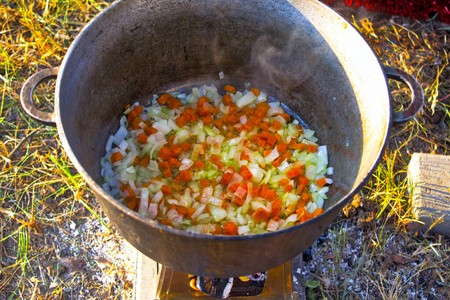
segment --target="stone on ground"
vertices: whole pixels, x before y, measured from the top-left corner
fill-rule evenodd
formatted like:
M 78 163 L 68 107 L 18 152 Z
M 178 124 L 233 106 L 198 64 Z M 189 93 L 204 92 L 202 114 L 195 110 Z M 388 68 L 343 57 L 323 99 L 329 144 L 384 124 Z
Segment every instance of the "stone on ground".
M 424 223 L 423 229 L 432 233 L 450 235 L 450 156 L 419 153 L 414 153 L 408 168 L 408 174 L 409 182 L 412 188 L 412 211 L 415 217 L 420 221 Z

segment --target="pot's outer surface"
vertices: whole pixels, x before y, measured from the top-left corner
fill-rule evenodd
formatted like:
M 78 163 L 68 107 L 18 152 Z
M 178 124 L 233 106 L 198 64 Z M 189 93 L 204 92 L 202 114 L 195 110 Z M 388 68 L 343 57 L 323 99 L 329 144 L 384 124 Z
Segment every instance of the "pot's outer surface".
M 205 276 L 222 277 L 239 276 L 270 269 L 294 257 L 318 238 L 373 171 L 383 150 L 391 120 L 390 98 L 383 70 L 371 49 L 355 29 L 325 5 L 311 0 L 294 1 L 226 0 L 191 1 L 187 0 L 124 0 L 115 3 L 88 24 L 71 46 L 60 68 L 57 81 L 55 118 L 63 145 L 73 163 L 93 190 L 106 214 L 126 239 L 145 255 L 167 266 L 183 272 Z M 105 155 L 105 146 L 108 136 L 117 130 L 118 121 L 126 104 L 140 100 L 142 104 L 154 93 L 189 86 L 193 83 L 207 84 L 214 83 L 219 87 L 231 83 L 242 89 L 244 82 L 251 82 L 252 86 L 263 89 L 286 104 L 311 128 L 315 130 L 320 143 L 328 146 L 329 164 L 335 171 L 324 213 L 315 219 L 279 232 L 253 236 L 236 237 L 199 235 L 163 226 L 151 220 L 145 219 L 121 205 L 102 190 L 100 158 Z M 220 81 L 217 76 L 222 70 L 226 77 Z

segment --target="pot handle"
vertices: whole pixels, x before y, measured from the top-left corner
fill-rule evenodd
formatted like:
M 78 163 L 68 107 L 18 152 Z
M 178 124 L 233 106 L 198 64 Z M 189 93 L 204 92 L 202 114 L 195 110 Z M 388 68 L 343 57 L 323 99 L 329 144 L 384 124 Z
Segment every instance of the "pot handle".
M 422 88 L 419 82 L 411 75 L 402 70 L 389 66 L 383 66 L 383 68 L 387 78 L 395 80 L 400 81 L 408 85 L 412 93 L 411 99 L 412 97 L 411 103 L 405 110 L 401 111 L 397 111 L 393 112 L 393 123 L 402 123 L 407 121 L 413 118 L 421 109 L 424 103 L 424 93 Z
M 55 125 L 56 119 L 55 112 L 45 112 L 40 110 L 36 108 L 33 102 L 33 92 L 35 88 L 40 82 L 44 80 L 52 77 L 56 77 L 58 73 L 59 67 L 55 67 L 42 70 L 36 73 L 26 80 L 21 90 L 20 97 L 21 104 L 26 113 L 35 119 L 41 122 L 45 123 L 49 125 Z

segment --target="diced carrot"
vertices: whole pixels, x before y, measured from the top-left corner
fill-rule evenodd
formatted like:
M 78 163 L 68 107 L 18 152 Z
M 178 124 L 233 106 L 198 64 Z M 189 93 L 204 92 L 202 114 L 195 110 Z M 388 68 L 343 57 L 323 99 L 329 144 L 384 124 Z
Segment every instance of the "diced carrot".
M 267 140 L 269 138 L 270 134 L 271 133 L 267 130 L 263 130 L 260 134 L 260 138 L 261 137 Z
M 308 144 L 307 148 L 307 152 L 312 153 L 313 153 L 317 152 L 318 146 L 313 144 Z
M 301 199 L 307 203 L 311 200 L 312 200 L 312 197 L 310 193 L 306 192 L 302 192 L 301 197 Z
M 260 191 L 259 195 L 264 198 L 266 197 L 266 194 L 269 190 L 269 186 L 267 184 L 263 184 L 261 187 L 261 191 Z
M 191 172 L 188 168 L 187 170 L 184 170 L 180 171 L 179 176 L 180 176 L 180 180 L 184 182 L 188 182 L 192 179 L 193 175 L 192 170 Z
M 315 217 L 323 213 L 324 210 L 321 208 L 316 209 L 313 213 L 312 216 L 313 217 Z
M 265 121 L 261 123 L 260 128 L 263 130 L 269 130 L 270 126 L 269 126 L 268 122 Z
M 140 124 L 142 121 L 143 120 L 139 117 L 137 117 L 131 122 L 130 127 L 134 130 L 141 129 Z
M 252 88 L 250 89 L 255 96 L 259 96 L 260 94 L 260 90 L 255 88 Z
M 270 217 L 270 213 L 265 209 L 261 207 L 259 208 L 258 208 L 252 216 L 255 221 L 255 222 L 268 221 Z
M 184 112 L 185 112 L 190 115 L 194 115 L 195 113 L 195 109 L 191 107 L 187 106 L 184 108 Z
M 197 107 L 200 108 L 198 107 L 202 107 L 205 102 L 210 102 L 210 99 L 204 95 L 202 96 L 201 96 L 197 103 Z
M 258 145 L 262 147 L 265 147 L 267 142 L 267 140 L 263 138 L 259 138 L 258 141 Z
M 181 165 L 181 161 L 180 163 L 176 158 L 172 158 L 172 157 L 168 159 L 168 164 L 169 162 L 170 167 L 175 168 L 179 167 Z
M 220 119 L 214 119 L 213 122 L 214 125 L 220 128 L 221 127 L 223 126 L 223 119 L 219 118 Z
M 182 127 L 186 125 L 187 121 L 186 117 L 183 115 L 181 115 L 176 121 L 176 123 L 178 127 Z
M 170 168 L 170 165 L 168 161 L 162 161 L 159 163 L 159 167 L 162 169 L 165 169 Z
M 228 207 L 228 203 L 225 201 L 223 201 L 221 207 L 225 209 Z
M 273 120 L 272 126 L 274 130 L 280 130 L 281 128 L 281 123 L 279 121 L 275 120 Z
M 304 185 L 300 183 L 301 184 L 298 184 L 297 190 L 297 194 L 301 196 L 302 191 L 303 192 L 306 187 L 306 185 Z
M 173 134 L 171 135 L 170 135 L 166 138 L 167 142 L 168 147 L 169 146 L 172 145 L 175 138 L 175 135 Z
M 134 159 L 133 163 L 135 164 L 139 164 L 140 162 L 140 160 L 138 156 L 137 155 Z
M 301 224 L 302 223 L 307 221 L 311 219 L 312 218 L 312 214 L 311 214 L 307 212 L 306 211 L 300 219 Z
M 165 169 L 162 171 L 164 176 L 167 178 L 172 177 L 172 173 L 171 173 L 170 169 Z
M 227 190 L 233 193 L 236 192 L 237 188 L 238 189 L 240 185 L 240 183 L 235 183 L 233 184 L 229 186 L 228 186 Z
M 270 201 L 272 201 L 276 199 L 277 197 L 276 191 L 272 189 L 269 189 L 266 193 L 264 198 Z
M 298 179 L 301 185 L 302 184 L 306 186 L 309 184 L 309 179 L 305 176 L 300 176 Z
M 282 181 L 281 179 L 279 183 L 281 186 L 285 186 L 285 185 L 289 184 L 290 181 L 287 179 L 282 179 Z
M 179 107 L 183 106 L 182 102 L 178 99 L 174 97 L 170 97 L 167 102 L 167 107 L 171 109 L 179 108 Z
M 290 170 L 286 173 L 286 174 L 289 179 L 291 179 L 301 174 L 300 170 L 298 169 L 300 168 L 295 168 Z
M 229 125 L 233 125 L 237 123 L 238 121 L 239 123 L 239 118 L 233 115 L 230 115 L 227 119 L 227 121 L 225 123 Z
M 161 105 L 165 105 L 172 96 L 173 95 L 169 94 L 165 93 L 167 94 L 162 94 L 161 96 L 157 98 L 157 100 Z
M 187 209 L 186 215 L 188 218 L 192 218 L 192 216 L 195 212 L 197 210 L 193 208 L 188 208 L 190 209 Z
M 276 200 L 272 202 L 272 208 L 271 217 L 274 218 L 279 216 L 281 212 L 281 199 L 276 199 Z
M 145 134 L 139 134 L 137 138 L 137 141 L 142 144 L 145 144 L 147 141 L 148 136 Z
M 228 173 L 230 172 L 222 174 L 221 183 L 225 185 L 229 184 L 230 181 L 232 177 L 234 172 L 232 173 Z
M 202 117 L 207 116 L 212 114 L 212 110 L 209 109 L 202 106 L 200 107 L 198 107 L 196 112 L 198 116 Z
M 248 191 L 248 182 L 247 181 L 243 181 L 241 185 L 241 189 L 242 188 L 246 191 Z
M 269 108 L 267 108 L 263 106 L 259 106 L 258 108 L 258 105 L 255 111 L 255 117 L 260 118 L 258 119 L 263 119 L 266 115 L 267 112 Z M 264 103 L 266 102 L 261 102 Z
M 211 234 L 214 235 L 219 235 L 223 233 L 223 230 L 222 226 L 218 225 L 217 223 L 214 227 L 214 231 L 211 231 Z
M 160 222 L 162 225 L 167 225 L 165 226 L 170 225 L 170 220 L 167 218 L 163 218 L 165 219 L 161 219 Z
M 297 206 L 296 213 L 299 218 L 300 218 L 306 213 L 306 209 L 305 209 L 304 205 L 299 207 L 297 204 Z
M 138 105 L 135 105 L 133 109 L 139 116 L 142 112 L 143 110 L 143 107 Z
M 193 166 L 195 167 L 193 168 L 196 168 L 201 169 L 205 167 L 205 164 L 200 160 L 199 160 L 195 162 Z
M 144 167 L 147 167 L 150 161 L 149 157 L 145 157 L 141 159 L 139 163 L 141 165 Z
M 188 151 L 190 149 L 191 145 L 190 143 L 186 142 L 184 142 L 181 146 L 181 147 L 184 151 Z
M 122 153 L 120 151 L 116 151 L 118 152 L 113 153 L 110 158 L 110 159 L 113 164 L 121 160 L 123 157 Z
M 281 142 L 277 144 L 277 149 L 279 153 L 283 153 L 287 150 L 288 144 L 286 143 Z
M 228 105 L 232 103 L 233 102 L 232 98 L 230 94 L 225 94 L 222 98 L 222 100 L 224 104 L 224 105 Z
M 166 160 L 171 157 L 171 151 L 170 149 L 166 147 L 162 147 L 158 153 L 158 155 L 161 159 Z
M 184 216 L 187 212 L 187 208 L 183 206 L 178 206 L 177 209 L 178 214 Z
M 269 155 L 272 151 L 273 150 L 263 150 L 263 156 L 265 157 Z
M 174 144 L 170 146 L 169 149 L 172 157 L 178 157 L 182 152 L 182 148 L 181 146 L 177 144 Z
M 229 109 L 228 114 L 232 116 L 237 114 L 238 110 L 238 108 L 236 104 L 234 103 L 230 103 L 229 105 Z
M 166 196 L 172 194 L 172 187 L 171 187 L 167 185 L 162 185 L 161 188 L 161 192 L 164 193 L 162 194 Z
M 139 115 L 136 111 L 132 110 L 127 116 L 127 120 L 130 125 L 132 121 Z
M 202 179 L 199 180 L 199 184 L 201 188 L 206 188 L 204 187 L 210 186 L 210 181 L 207 179 L 202 178 Z
M 307 149 L 307 145 L 304 143 L 297 143 L 293 145 L 292 148 L 292 149 L 297 150 L 303 151 L 303 150 Z
M 288 186 L 287 184 L 284 188 L 285 191 L 287 192 L 291 192 L 293 189 L 293 187 L 290 183 Z
M 213 119 L 211 115 L 207 115 L 206 117 L 205 115 L 202 119 L 204 123 L 204 124 L 208 125 L 208 124 L 212 123 Z
M 230 221 L 228 222 L 226 222 L 224 226 L 223 233 L 226 235 L 237 235 L 238 231 L 237 225 L 234 223 Z
M 234 202 L 236 205 L 241 206 L 245 203 L 245 199 L 243 198 L 235 197 Z
M 254 186 L 253 185 L 252 192 L 252 196 L 255 197 L 259 196 L 260 191 L 261 187 L 258 185 Z
M 324 187 L 327 183 L 326 179 L 322 177 L 323 178 L 318 178 L 320 179 L 316 180 L 316 184 L 320 187 L 322 187 L 320 188 Z
M 234 94 L 236 93 L 237 89 L 234 87 L 230 85 L 226 85 L 223 89 L 228 92 Z
M 243 127 L 249 131 L 252 130 L 255 125 L 252 121 L 248 120 L 244 125 Z
M 274 134 L 272 134 L 268 137 L 267 141 L 268 145 L 273 146 L 274 146 L 277 141 L 277 140 Z
M 307 203 L 303 200 L 300 199 L 297 203 L 296 208 L 298 209 L 306 206 Z
M 288 122 L 289 122 L 291 118 L 289 114 L 288 113 L 284 113 L 280 115 L 287 121 Z
M 250 159 L 249 155 L 248 155 L 243 152 L 242 152 L 240 156 L 240 160 L 244 161 L 248 161 Z
M 124 195 L 125 197 L 129 197 L 131 198 L 136 197 L 135 193 L 129 184 L 128 184 L 124 186 Z
M 137 198 L 133 197 L 134 198 L 127 199 L 125 200 L 126 204 L 126 206 L 130 209 L 134 211 L 138 211 L 137 210 L 139 206 L 140 201 Z
M 214 164 L 218 164 L 220 161 L 220 157 L 214 154 L 211 154 L 210 157 L 210 161 Z
M 240 168 L 239 173 L 243 178 L 243 180 L 250 180 L 253 176 L 253 175 L 247 166 L 243 165 Z
M 271 164 L 275 167 L 279 167 L 283 161 L 283 158 L 280 156 Z
M 125 110 L 129 109 L 131 106 L 132 105 L 128 104 L 125 106 Z
M 257 118 L 253 116 L 255 111 L 255 109 L 256 108 L 252 107 L 245 106 L 245 107 L 241 109 L 243 110 L 246 116 L 251 117 L 248 119 L 253 121 L 257 119 Z
M 153 134 L 159 131 L 157 129 L 153 127 L 147 126 L 148 127 L 144 127 L 144 131 L 149 135 Z

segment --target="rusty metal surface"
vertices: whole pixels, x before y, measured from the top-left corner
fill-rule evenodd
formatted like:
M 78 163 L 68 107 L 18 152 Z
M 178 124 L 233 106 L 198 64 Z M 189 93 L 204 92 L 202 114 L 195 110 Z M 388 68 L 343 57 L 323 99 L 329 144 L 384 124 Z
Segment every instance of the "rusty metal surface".
M 370 48 L 356 30 L 325 5 L 312 0 L 302 1 L 216 0 L 200 1 L 178 0 L 124 0 L 116 2 L 87 25 L 70 47 L 61 66 L 57 82 L 54 118 L 64 147 L 75 166 L 95 193 L 107 215 L 126 239 L 145 255 L 169 267 L 182 272 L 211 277 L 232 277 L 268 270 L 294 257 L 320 236 L 345 204 L 359 189 L 372 172 L 384 148 L 391 120 L 390 100 L 385 76 L 377 59 Z M 193 84 L 215 84 L 219 87 L 231 83 L 242 89 L 245 82 L 251 82 L 253 86 L 263 89 L 286 105 L 317 133 L 320 143 L 328 146 L 330 164 L 335 171 L 324 213 L 313 220 L 278 232 L 261 235 L 236 237 L 199 235 L 167 227 L 146 219 L 124 207 L 104 192 L 101 187 L 100 162 L 108 136 L 118 128 L 117 123 L 125 105 L 139 100 L 143 104 L 153 93 L 189 87 Z M 217 79 L 221 70 L 226 75 L 222 81 Z

